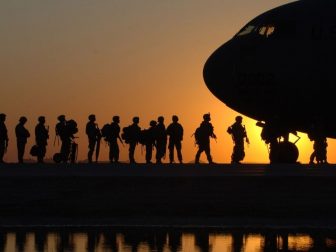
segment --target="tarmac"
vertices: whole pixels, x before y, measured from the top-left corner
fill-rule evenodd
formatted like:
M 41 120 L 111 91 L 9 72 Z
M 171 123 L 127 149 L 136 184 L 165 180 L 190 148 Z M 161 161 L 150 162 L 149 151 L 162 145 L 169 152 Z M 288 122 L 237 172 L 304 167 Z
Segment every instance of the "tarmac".
M 0 166 L 0 226 L 41 225 L 99 225 L 132 226 L 152 225 L 157 226 L 250 226 L 257 227 L 272 226 L 327 227 L 336 228 L 336 165 L 315 166 L 298 164 L 288 165 L 248 164 L 238 165 L 221 164 L 209 165 L 196 165 L 192 164 L 178 165 L 163 164 L 161 165 L 95 164 L 6 164 Z

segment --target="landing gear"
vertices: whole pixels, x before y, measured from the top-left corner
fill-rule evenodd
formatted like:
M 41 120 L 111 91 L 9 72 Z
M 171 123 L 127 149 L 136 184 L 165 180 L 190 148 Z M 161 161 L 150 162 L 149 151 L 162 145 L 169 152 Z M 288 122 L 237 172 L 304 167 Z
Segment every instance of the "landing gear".
M 262 139 L 269 145 L 269 157 L 271 164 L 280 163 L 296 163 L 299 156 L 299 151 L 295 143 L 300 139 L 297 135 L 295 131 L 290 130 L 290 128 L 285 125 L 281 125 L 278 120 L 264 123 L 258 121 L 257 126 L 263 127 L 261 134 Z M 297 136 L 298 140 L 294 143 L 289 142 L 289 134 L 292 133 Z
M 299 156 L 299 151 L 297 147 L 294 143 L 290 142 L 279 142 L 277 143 L 272 145 L 270 151 L 270 156 L 269 154 L 270 161 L 272 164 L 277 163 L 296 163 Z

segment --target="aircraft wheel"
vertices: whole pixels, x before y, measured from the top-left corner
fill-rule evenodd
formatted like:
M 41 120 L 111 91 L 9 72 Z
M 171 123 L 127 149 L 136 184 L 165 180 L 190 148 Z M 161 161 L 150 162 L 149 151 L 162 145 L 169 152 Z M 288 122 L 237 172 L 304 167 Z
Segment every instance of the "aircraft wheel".
M 271 163 L 296 163 L 299 156 L 299 151 L 297 147 L 294 143 L 288 142 L 280 142 L 272 152 L 273 152 L 271 156 L 270 155 L 271 161 Z

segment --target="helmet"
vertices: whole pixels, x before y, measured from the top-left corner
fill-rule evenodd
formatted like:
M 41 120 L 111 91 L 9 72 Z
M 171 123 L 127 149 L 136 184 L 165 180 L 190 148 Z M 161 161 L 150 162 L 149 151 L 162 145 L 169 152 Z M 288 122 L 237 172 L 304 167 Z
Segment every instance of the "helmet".
M 113 116 L 112 120 L 114 121 L 112 122 L 116 122 L 119 123 L 120 121 L 120 117 L 118 116 Z
M 27 122 L 27 118 L 25 116 L 21 116 L 19 120 L 20 123 L 23 123 Z
M 89 120 L 91 121 L 95 121 L 96 119 L 95 115 L 94 114 L 90 114 L 88 117 Z
M 153 120 L 150 121 L 150 126 L 154 127 L 155 126 L 157 125 L 157 122 Z
M 6 117 L 6 114 L 2 113 L 0 115 L 0 121 L 4 121 Z
M 44 116 L 40 116 L 39 115 L 38 120 L 40 123 L 44 123 L 45 121 L 45 117 Z
M 58 121 L 65 121 L 65 115 L 60 115 L 57 117 Z
M 210 113 L 205 114 L 203 115 L 203 119 L 206 121 L 210 121 L 211 120 L 210 115 Z
M 242 118 L 243 120 L 242 116 L 238 116 L 235 118 L 236 122 L 242 122 Z
M 139 117 L 135 116 L 137 117 L 133 117 L 132 121 L 134 122 L 132 123 L 139 123 Z
M 172 117 L 172 121 L 175 122 L 177 122 L 179 120 L 178 116 L 174 115 Z

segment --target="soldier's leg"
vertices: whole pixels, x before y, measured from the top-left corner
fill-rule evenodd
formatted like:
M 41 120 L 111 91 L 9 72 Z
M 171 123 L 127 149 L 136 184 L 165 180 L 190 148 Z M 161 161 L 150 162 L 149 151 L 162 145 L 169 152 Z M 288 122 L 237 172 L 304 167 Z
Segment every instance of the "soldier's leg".
M 204 146 L 200 145 L 197 147 L 199 148 L 196 154 L 195 161 L 196 164 L 200 163 L 199 162 L 200 156 L 201 154 L 204 150 Z
M 214 162 L 212 160 L 210 148 L 210 143 L 206 145 L 204 151 L 205 149 L 205 151 L 207 158 L 208 162 L 210 163 Z
M 135 163 L 134 154 L 136 146 L 136 143 L 134 142 L 130 142 L 129 147 L 129 157 L 130 163 Z
M 3 159 L 5 151 L 5 142 L 0 142 L 0 163 L 2 163 L 5 161 Z
M 234 145 L 231 157 L 231 163 L 237 163 L 238 162 L 237 157 L 237 147 L 238 146 Z
M 175 144 L 177 152 L 178 159 L 181 164 L 183 162 L 181 148 L 182 150 L 182 145 L 180 141 L 178 142 L 175 143 Z
M 61 151 L 62 160 L 64 163 L 68 162 L 71 148 L 71 141 L 69 140 L 62 140 Z
M 316 151 L 314 150 L 310 156 L 310 162 L 308 163 L 313 164 L 314 164 L 314 162 L 316 155 Z
M 44 160 L 44 158 L 46 154 L 46 145 L 42 145 L 41 148 L 41 162 L 45 161 Z
M 115 162 L 119 162 L 119 147 L 117 142 L 115 142 L 115 153 L 114 154 Z
M 160 142 L 157 142 L 156 149 L 156 156 L 155 154 L 156 161 L 157 163 L 161 163 L 161 147 L 162 149 L 161 144 Z
M 37 159 L 38 163 L 42 163 L 43 162 L 43 158 L 45 153 L 43 153 L 43 148 L 45 148 L 45 146 L 41 145 L 37 145 L 38 149 L 37 155 Z
M 112 164 L 113 162 L 113 145 L 110 141 L 109 146 L 109 160 Z
M 88 156 L 88 160 L 91 164 L 92 162 L 92 158 L 94 151 L 96 143 L 96 139 L 89 139 L 89 144 L 88 149 L 89 147 Z
M 66 154 L 66 144 L 64 140 L 61 140 L 61 148 L 60 152 L 62 161 L 64 162 L 64 160 L 66 160 L 65 156 L 66 156 L 65 152 Z
M 170 163 L 173 163 L 174 161 L 174 143 L 171 141 L 170 141 L 168 146 L 169 152 L 169 157 Z
M 146 144 L 146 163 L 150 163 L 152 158 L 152 144 Z
M 24 147 L 22 143 L 21 142 L 17 142 L 18 159 L 19 164 L 20 163 L 23 163 Z

